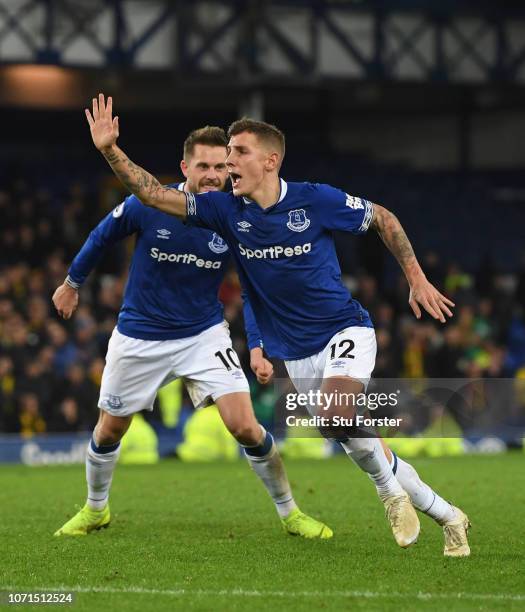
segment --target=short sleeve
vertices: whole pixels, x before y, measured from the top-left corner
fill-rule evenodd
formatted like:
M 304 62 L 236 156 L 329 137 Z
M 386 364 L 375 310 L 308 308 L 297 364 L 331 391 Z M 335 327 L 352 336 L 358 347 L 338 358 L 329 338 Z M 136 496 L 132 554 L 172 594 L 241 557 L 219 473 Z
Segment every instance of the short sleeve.
M 216 231 L 219 235 L 225 235 L 226 222 L 228 207 L 228 194 L 220 192 L 208 192 L 199 194 L 190 193 L 186 193 L 187 206 L 186 209 L 186 224 L 209 229 Z
M 369 201 L 360 197 L 352 196 L 329 185 L 321 184 L 313 184 L 312 187 L 315 195 L 316 205 L 323 227 L 329 230 L 338 230 L 358 234 L 365 233 L 368 229 L 373 217 L 373 204 Z

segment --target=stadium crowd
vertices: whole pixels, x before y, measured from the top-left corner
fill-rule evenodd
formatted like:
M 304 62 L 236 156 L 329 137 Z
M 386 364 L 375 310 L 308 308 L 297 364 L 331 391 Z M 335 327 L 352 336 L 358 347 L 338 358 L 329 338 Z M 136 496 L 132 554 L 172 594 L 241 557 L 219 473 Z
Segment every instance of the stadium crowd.
M 82 288 L 79 308 L 71 320 L 64 321 L 58 317 L 51 302 L 53 292 L 66 276 L 69 263 L 102 215 L 100 207 L 92 204 L 101 197 L 77 182 L 60 195 L 44 190 L 36 191 L 21 180 L 0 187 L 0 397 L 0 432 L 19 432 L 25 436 L 46 432 L 85 431 L 93 427 L 98 415 L 97 400 L 107 343 L 117 318 L 125 286 L 128 260 L 133 245 L 125 242 L 106 256 Z M 473 272 L 432 252 L 419 253 L 424 269 L 431 281 L 456 302 L 455 318 L 442 327 L 426 317 L 417 322 L 407 305 L 408 289 L 402 273 L 387 284 L 365 266 L 346 271 L 342 256 L 344 278 L 353 294 L 369 310 L 377 330 L 378 352 L 375 376 L 381 378 L 405 377 L 410 378 L 525 378 L 525 262 L 520 271 L 500 273 L 486 266 Z M 235 347 L 241 357 L 245 371 L 249 374 L 249 357 L 244 339 L 240 289 L 233 269 L 222 288 L 220 297 L 225 307 L 225 315 L 230 324 Z M 518 392 L 515 403 L 506 407 L 505 422 L 525 425 L 525 398 Z M 378 244 L 386 258 L 386 249 Z

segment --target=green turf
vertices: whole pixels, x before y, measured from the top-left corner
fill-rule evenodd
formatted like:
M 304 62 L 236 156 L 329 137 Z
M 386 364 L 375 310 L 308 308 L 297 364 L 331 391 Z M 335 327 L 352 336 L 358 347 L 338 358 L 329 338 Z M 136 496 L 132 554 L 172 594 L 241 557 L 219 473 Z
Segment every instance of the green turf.
M 284 535 L 265 491 L 243 460 L 233 464 L 189 465 L 167 460 L 153 467 L 118 467 L 110 499 L 113 513 L 111 527 L 83 538 L 52 538 L 52 534 L 85 500 L 83 466 L 31 468 L 19 466 L 0 466 L 0 589 L 13 588 L 20 590 L 66 586 L 79 589 L 73 610 L 306 610 L 314 609 L 337 610 L 510 610 L 525 609 L 524 548 L 525 494 L 522 453 L 499 456 L 473 456 L 450 459 L 426 459 L 413 462 L 423 478 L 469 513 L 473 526 L 471 533 L 472 556 L 467 559 L 444 559 L 441 529 L 424 516 L 419 543 L 407 551 L 396 547 L 371 482 L 342 456 L 326 461 L 290 461 L 287 468 L 301 509 L 324 520 L 334 529 L 335 537 L 328 541 L 308 541 Z

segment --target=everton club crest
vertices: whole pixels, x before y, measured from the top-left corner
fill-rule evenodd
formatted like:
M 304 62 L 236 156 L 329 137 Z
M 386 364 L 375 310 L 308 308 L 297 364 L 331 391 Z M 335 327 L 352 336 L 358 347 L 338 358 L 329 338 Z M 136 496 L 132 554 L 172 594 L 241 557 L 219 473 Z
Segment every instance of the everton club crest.
M 289 218 L 287 226 L 290 230 L 297 232 L 301 232 L 307 229 L 310 225 L 310 220 L 306 217 L 306 213 L 304 209 L 297 209 L 289 212 Z
M 219 254 L 223 253 L 229 249 L 226 243 L 220 236 L 213 232 L 212 240 L 208 244 L 209 248 L 215 253 Z

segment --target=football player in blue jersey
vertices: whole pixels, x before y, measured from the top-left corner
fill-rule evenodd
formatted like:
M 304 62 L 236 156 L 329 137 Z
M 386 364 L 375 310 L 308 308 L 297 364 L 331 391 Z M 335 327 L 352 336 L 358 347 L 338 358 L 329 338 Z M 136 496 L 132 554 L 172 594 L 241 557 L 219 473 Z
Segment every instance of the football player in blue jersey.
M 54 292 L 53 301 L 60 315 L 68 320 L 78 305 L 78 290 L 109 246 L 130 235 L 137 236 L 122 307 L 108 347 L 99 400 L 100 416 L 87 451 L 86 474 L 88 493 L 86 504 L 77 514 L 57 531 L 55 535 L 83 535 L 110 523 L 109 491 L 120 448 L 120 440 L 127 430 L 135 412 L 152 409 L 157 390 L 175 378 L 183 377 L 194 406 L 198 408 L 214 401 L 227 428 L 244 448 L 246 457 L 273 499 L 286 532 L 310 538 L 329 538 L 333 534 L 326 525 L 300 512 L 294 501 L 282 461 L 271 436 L 256 420 L 251 404 L 248 384 L 233 347 L 217 294 L 230 256 L 228 246 L 217 233 L 204 229 L 186 226 L 176 218 L 154 209 L 144 207 L 135 196 L 130 196 L 103 219 L 93 231 L 71 264 L 66 281 Z M 226 165 L 226 135 L 221 128 L 208 126 L 190 133 L 184 145 L 184 156 L 180 166 L 187 180 L 174 188 L 184 192 L 220 191 L 224 188 L 228 175 Z M 249 303 L 245 301 L 244 310 L 252 367 L 260 382 L 267 382 L 272 375 L 272 364 L 263 357 L 259 334 Z
M 374 228 L 401 265 L 410 286 L 409 303 L 416 317 L 421 318 L 421 307 L 434 318 L 444 323 L 454 304 L 426 279 L 404 230 L 396 217 L 384 207 L 345 193 L 328 185 L 286 182 L 278 175 L 285 151 L 285 137 L 275 126 L 246 118 L 230 125 L 227 164 L 233 187 L 233 193 L 211 192 L 204 194 L 183 193 L 162 184 L 153 176 L 132 162 L 116 144 L 119 133 L 118 117 L 112 116 L 112 100 L 100 94 L 86 114 L 94 144 L 103 155 L 119 179 L 146 205 L 173 215 L 193 226 L 211 229 L 221 235 L 232 251 L 244 291 L 248 297 L 268 356 L 284 359 L 289 375 L 298 391 L 320 390 L 323 397 L 342 397 L 344 401 L 312 407 L 313 413 L 329 418 L 329 424 L 322 433 L 338 440 L 351 459 L 370 476 L 384 505 L 396 542 L 404 548 L 417 541 L 420 525 L 414 506 L 436 520 L 443 528 L 445 539 L 444 555 L 457 557 L 470 555 L 467 534 L 469 519 L 460 509 L 449 504 L 420 479 L 414 468 L 394 455 L 379 439 L 349 425 L 342 430 L 332 425 L 356 416 L 359 407 L 356 401 L 365 390 L 374 368 L 376 351 L 375 333 L 367 311 L 351 296 L 342 281 L 333 238 L 334 229 L 359 234 Z

